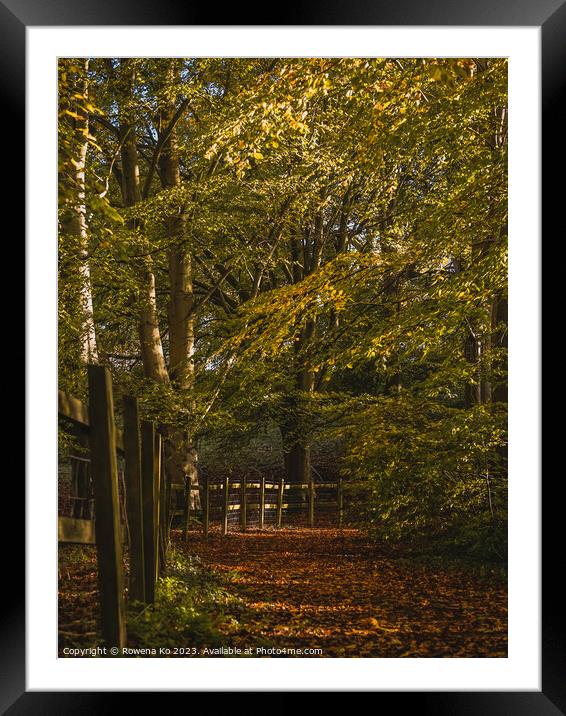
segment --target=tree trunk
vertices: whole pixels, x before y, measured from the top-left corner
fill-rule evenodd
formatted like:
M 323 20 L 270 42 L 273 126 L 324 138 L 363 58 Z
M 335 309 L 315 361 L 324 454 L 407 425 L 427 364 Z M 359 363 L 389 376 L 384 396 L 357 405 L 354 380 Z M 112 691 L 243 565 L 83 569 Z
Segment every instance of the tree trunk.
M 155 276 L 149 267 L 141 274 L 140 298 L 141 302 L 140 315 L 138 326 L 141 351 L 144 373 L 146 377 L 161 383 L 167 383 L 169 379 L 164 356 L 158 319 L 156 293 Z
M 98 362 L 98 354 L 93 309 L 92 289 L 89 260 L 88 233 L 86 214 L 86 162 L 88 147 L 88 116 L 83 106 L 88 100 L 88 59 L 85 59 L 75 80 L 74 93 L 81 99 L 71 105 L 75 117 L 65 116 L 70 125 L 70 156 L 67 163 L 68 167 L 63 176 L 65 184 L 65 207 L 61 224 L 61 231 L 75 239 L 77 248 L 79 287 L 79 308 L 81 316 L 80 355 L 82 363 Z
M 400 279 L 396 272 L 390 269 L 385 270 L 382 282 L 382 290 L 385 302 L 384 309 L 384 316 L 388 318 L 393 316 L 400 312 L 400 301 L 398 300 Z M 400 392 L 401 388 L 401 373 L 399 368 L 393 373 L 385 376 L 385 389 L 388 394 L 396 394 Z M 387 256 L 395 253 L 395 249 L 382 236 L 380 241 L 381 253 Z M 380 224 L 383 232 L 388 223 L 388 218 L 384 218 Z M 387 212 L 387 217 L 389 216 L 389 212 Z
M 485 307 L 488 329 L 480 332 L 476 327 L 470 327 L 464 346 L 464 354 L 467 360 L 475 364 L 477 369 L 477 383 L 465 387 L 465 403 L 467 407 L 477 403 L 501 402 L 503 395 L 506 402 L 506 386 L 498 386 L 494 389 L 490 376 L 495 366 L 492 359 L 492 348 L 500 344 L 502 339 L 506 341 L 507 300 L 498 296 Z M 495 159 L 506 141 L 507 107 L 493 107 L 492 120 L 485 130 L 488 145 Z M 472 242 L 472 261 L 482 261 L 496 243 L 506 240 L 506 230 L 484 239 Z M 476 60 L 473 73 L 480 75 L 489 67 L 489 60 Z M 493 219 L 494 197 L 489 195 L 489 220 Z M 504 325 L 503 334 L 498 335 L 493 326 L 499 325 L 503 321 Z M 485 129 L 478 125 L 478 133 Z
M 171 245 L 169 260 L 170 291 L 168 309 L 169 347 L 169 369 L 171 380 L 182 396 L 193 416 L 195 411 L 194 385 L 194 371 L 195 327 L 192 256 L 187 244 L 186 227 L 187 220 L 182 206 L 178 211 L 165 219 L 165 226 Z M 172 441 L 166 468 L 172 482 L 182 484 L 185 475 L 188 482 L 194 488 L 198 487 L 198 456 L 196 444 L 187 430 L 173 430 L 171 435 Z M 172 126 L 163 144 L 158 163 L 161 183 L 164 188 L 174 188 L 181 184 L 177 135 L 176 127 Z M 162 110 L 160 118 L 160 130 L 170 127 L 176 112 L 175 104 L 171 102 Z M 191 509 L 199 507 L 198 489 L 191 492 Z M 168 82 L 175 81 L 174 68 L 170 66 L 167 77 Z
M 309 347 L 314 337 L 317 322 L 313 320 L 309 320 L 306 325 L 295 345 L 295 362 L 297 366 L 295 374 L 295 383 L 296 391 L 287 403 L 287 417 L 285 422 L 281 427 L 285 465 L 288 483 L 293 484 L 305 484 L 310 481 L 311 470 L 310 444 L 308 435 L 304 434 L 301 417 L 304 407 L 302 397 L 306 394 L 314 392 L 315 380 L 315 374 L 308 364 Z
M 499 375 L 497 381 L 493 387 L 492 396 L 494 402 L 507 402 L 508 398 L 508 387 L 506 375 L 506 369 L 508 341 L 508 304 L 506 296 L 498 295 L 494 301 L 492 344 L 495 349 L 504 349 L 504 354 L 495 361 L 494 368 Z
M 472 328 L 468 327 L 466 337 L 464 343 L 464 356 L 467 362 L 474 367 L 474 369 L 477 373 L 478 357 L 478 343 L 477 338 Z M 464 403 L 465 407 L 469 408 L 477 404 L 481 403 L 481 388 L 479 380 L 470 380 L 464 387 Z
M 146 256 L 139 265 L 140 289 L 140 312 L 138 328 L 144 373 L 146 377 L 162 383 L 168 382 L 169 378 L 164 355 L 158 318 L 155 277 L 150 256 Z M 135 125 L 131 122 L 126 114 L 121 114 L 119 132 L 121 140 L 122 188 L 123 201 L 126 206 L 133 206 L 141 200 L 139 163 L 136 141 Z M 135 67 L 131 59 L 123 59 L 121 63 L 122 77 L 132 94 L 135 75 Z M 131 228 L 133 232 L 143 231 L 143 227 L 138 223 L 132 221 Z
M 483 324 L 488 328 L 480 328 L 476 323 L 468 325 L 464 345 L 464 356 L 467 362 L 474 367 L 474 379 L 465 386 L 464 401 L 466 407 L 471 407 L 476 404 L 485 404 L 492 401 L 492 386 L 491 381 L 492 361 L 491 352 L 493 340 L 492 329 L 494 318 L 495 304 L 493 300 L 481 305 L 481 309 L 484 314 Z M 471 249 L 471 261 L 484 261 L 495 242 L 492 237 L 479 241 L 473 241 Z

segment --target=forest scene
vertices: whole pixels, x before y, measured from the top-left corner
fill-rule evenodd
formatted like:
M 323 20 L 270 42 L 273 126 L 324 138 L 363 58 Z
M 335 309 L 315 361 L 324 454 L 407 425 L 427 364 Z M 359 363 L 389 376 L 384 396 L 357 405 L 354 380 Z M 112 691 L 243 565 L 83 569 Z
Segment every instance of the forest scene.
M 58 69 L 58 272 L 59 469 L 58 474 L 59 591 L 59 657 L 507 657 L 507 59 L 493 58 L 129 58 L 60 58 Z

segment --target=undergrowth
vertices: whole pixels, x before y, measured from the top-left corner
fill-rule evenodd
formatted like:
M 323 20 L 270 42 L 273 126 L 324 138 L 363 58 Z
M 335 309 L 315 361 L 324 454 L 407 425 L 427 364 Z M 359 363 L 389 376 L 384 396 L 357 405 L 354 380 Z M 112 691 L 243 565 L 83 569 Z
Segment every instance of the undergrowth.
M 130 603 L 128 610 L 128 644 L 140 648 L 217 648 L 228 645 L 230 633 L 238 629 L 238 623 L 231 612 L 237 611 L 239 599 L 227 591 L 225 577 L 204 566 L 198 557 L 190 556 L 173 547 L 168 555 L 166 576 L 158 580 L 156 587 L 156 599 L 154 605 L 145 606 L 136 602 Z

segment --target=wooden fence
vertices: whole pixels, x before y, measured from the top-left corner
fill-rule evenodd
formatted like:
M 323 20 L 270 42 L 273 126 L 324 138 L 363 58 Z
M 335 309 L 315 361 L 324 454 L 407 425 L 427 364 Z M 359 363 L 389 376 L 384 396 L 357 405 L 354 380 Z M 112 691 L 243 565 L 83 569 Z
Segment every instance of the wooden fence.
M 199 486 L 185 487 L 168 482 L 164 466 L 164 437 L 152 422 L 140 421 L 137 400 L 131 397 L 123 398 L 123 432 L 115 426 L 111 374 L 105 366 L 88 365 L 89 406 L 59 390 L 59 416 L 72 423 L 81 434 L 88 436 L 90 459 L 75 458 L 91 466 L 93 509 L 84 493 L 73 506 L 72 515 L 59 515 L 58 541 L 96 545 L 102 638 L 107 646 L 126 646 L 126 626 L 122 545 L 127 541 L 129 548 L 129 599 L 148 604 L 154 603 L 156 582 L 165 569 L 172 519 L 182 516 L 185 538 L 189 539 L 191 523 L 198 524 L 206 537 L 213 522 L 219 522 L 222 535 L 228 534 L 231 517 L 238 515 L 237 526 L 244 531 L 248 529 L 251 517 L 262 530 L 268 513 L 276 527 L 282 527 L 284 514 L 290 510 L 306 513 L 308 525 L 314 526 L 318 507 L 334 505 L 341 525 L 343 517 L 343 496 L 341 482 L 316 482 L 313 476 L 308 484 L 292 484 L 264 477 L 231 479 L 229 475 L 218 481 L 202 474 Z M 88 478 L 84 468 L 73 476 L 83 491 Z M 201 507 L 197 515 L 192 506 L 198 502 L 192 498 L 192 490 L 198 490 Z M 182 490 L 182 510 L 174 493 Z M 118 471 L 118 456 L 124 465 L 123 473 Z M 325 500 L 320 497 L 333 491 L 335 496 Z
M 137 399 L 129 397 L 124 398 L 124 432 L 115 426 L 110 372 L 104 366 L 88 365 L 89 406 L 59 390 L 58 414 L 72 423 L 89 439 L 95 520 L 64 516 L 59 517 L 58 532 L 60 541 L 88 544 L 96 543 L 102 638 L 108 646 L 126 646 L 126 628 L 122 545 L 127 537 L 129 544 L 129 598 L 147 604 L 154 602 L 156 580 L 165 567 L 166 547 L 168 540 L 165 480 L 162 456 L 163 447 L 162 438 L 153 423 L 139 420 Z M 127 535 L 120 521 L 119 487 L 117 459 L 118 453 L 124 458 L 125 503 L 127 519 Z
M 232 515 L 237 516 L 236 527 L 245 532 L 252 521 L 259 529 L 263 529 L 267 523 L 266 514 L 271 512 L 271 523 L 280 529 L 283 525 L 284 515 L 305 513 L 307 524 L 313 528 L 320 509 L 331 507 L 337 514 L 339 527 L 343 523 L 344 509 L 342 483 L 340 479 L 336 482 L 316 480 L 313 475 L 309 483 L 300 484 L 287 482 L 283 479 L 270 479 L 263 476 L 252 478 L 243 476 L 236 478 L 210 479 L 206 474 L 201 476 L 199 487 L 191 486 L 190 491 L 198 491 L 201 503 L 197 523 L 206 536 L 209 532 L 211 524 L 219 523 L 223 535 L 228 534 Z M 186 501 L 184 535 L 189 538 L 189 525 L 194 521 L 191 506 L 195 502 L 188 495 Z

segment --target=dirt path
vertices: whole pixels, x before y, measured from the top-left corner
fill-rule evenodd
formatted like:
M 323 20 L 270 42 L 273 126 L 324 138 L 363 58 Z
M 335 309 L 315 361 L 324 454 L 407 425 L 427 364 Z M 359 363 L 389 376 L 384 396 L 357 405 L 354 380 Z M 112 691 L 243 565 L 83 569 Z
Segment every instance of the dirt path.
M 230 641 L 243 647 L 263 641 L 279 648 L 321 648 L 323 657 L 505 657 L 507 653 L 507 602 L 506 583 L 495 575 L 481 576 L 468 570 L 434 567 L 405 559 L 387 547 L 373 544 L 355 530 L 289 528 L 262 532 L 234 533 L 224 537 L 214 533 L 205 541 L 199 533 L 191 534 L 190 550 L 215 570 L 224 572 L 245 606 L 237 616 L 239 626 Z

